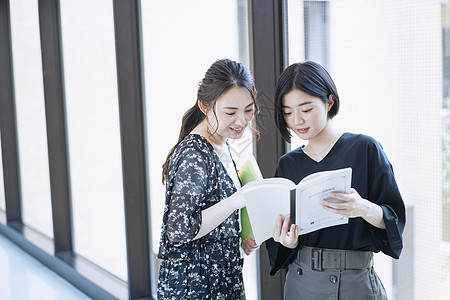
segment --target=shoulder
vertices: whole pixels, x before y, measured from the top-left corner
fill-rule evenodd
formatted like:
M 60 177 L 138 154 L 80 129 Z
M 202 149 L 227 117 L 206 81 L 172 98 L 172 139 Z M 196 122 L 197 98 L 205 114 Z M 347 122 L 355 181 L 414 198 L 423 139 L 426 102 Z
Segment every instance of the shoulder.
M 374 138 L 370 136 L 363 134 L 357 134 L 345 133 L 342 138 L 343 138 L 342 148 L 343 152 L 351 155 L 355 158 L 360 159 L 366 159 L 369 165 L 390 165 L 389 160 L 380 142 Z
M 211 155 L 213 148 L 205 138 L 199 135 L 195 134 L 190 134 L 185 137 L 180 143 L 175 151 L 176 152 L 184 153 L 185 152 L 194 152 L 198 153 L 202 155 Z
M 358 134 L 346 132 L 342 135 L 341 139 L 345 144 L 349 144 L 353 147 L 362 147 L 370 149 L 380 149 L 381 151 L 382 147 L 381 144 L 374 138 L 368 135 L 362 134 Z
M 290 151 L 286 153 L 279 158 L 279 164 L 289 164 L 305 156 L 305 154 L 302 149 L 303 146 L 302 146 L 298 148 Z
M 300 166 L 304 165 L 308 159 L 307 155 L 303 152 L 302 146 L 283 155 L 279 158 L 275 175 L 278 177 L 284 177 L 289 176 L 292 172 L 296 174 Z
M 214 150 L 212 146 L 201 136 L 196 134 L 192 134 L 186 136 L 179 144 L 175 150 L 171 158 L 171 162 L 174 164 L 178 164 L 179 162 L 194 161 L 205 161 L 206 163 L 210 163 L 213 156 Z

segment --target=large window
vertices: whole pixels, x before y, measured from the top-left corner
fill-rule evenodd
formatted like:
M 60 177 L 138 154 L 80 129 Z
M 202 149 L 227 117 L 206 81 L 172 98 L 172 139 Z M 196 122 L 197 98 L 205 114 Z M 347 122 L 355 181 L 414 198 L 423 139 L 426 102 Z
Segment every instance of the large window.
M 14 76 L 19 152 L 21 180 L 22 211 L 24 223 L 40 231 L 50 237 L 53 237 L 51 210 L 47 142 L 44 101 L 40 44 L 39 33 L 38 4 L 36 0 L 11 1 L 11 20 L 13 55 Z
M 127 280 L 127 275 L 122 169 L 118 104 L 113 11 L 112 2 L 104 0 L 69 1 L 61 0 L 61 20 L 68 134 L 74 234 L 74 250 L 122 279 Z
M 182 117 L 185 111 L 196 103 L 196 99 L 198 84 L 211 64 L 218 59 L 229 58 L 243 63 L 249 66 L 247 11 L 246 1 L 229 0 L 225 1 L 198 0 L 194 1 L 159 1 L 142 1 L 142 16 L 147 116 L 148 134 L 152 224 L 153 256 L 158 253 L 162 215 L 165 200 L 164 195 L 164 187 L 161 182 L 162 165 L 169 151 L 177 141 Z M 256 276 L 255 255 L 246 258 L 244 269 L 246 290 L 250 299 L 256 299 Z M 251 132 L 248 131 L 245 139 L 237 143 L 231 143 L 234 159 L 239 160 L 239 156 L 251 151 Z

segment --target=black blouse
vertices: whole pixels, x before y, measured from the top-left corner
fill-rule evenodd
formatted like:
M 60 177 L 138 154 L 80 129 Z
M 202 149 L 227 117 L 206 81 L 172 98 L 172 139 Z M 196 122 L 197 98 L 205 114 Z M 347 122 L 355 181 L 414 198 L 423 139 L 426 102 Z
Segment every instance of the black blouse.
M 361 197 L 379 205 L 382 209 L 386 229 L 380 229 L 371 225 L 362 218 L 349 218 L 348 224 L 325 228 L 299 237 L 299 244 L 296 249 L 289 249 L 270 239 L 266 243 L 272 269 L 270 274 L 274 275 L 279 269 L 285 268 L 295 259 L 300 245 L 321 248 L 382 252 L 394 258 L 399 258 L 402 248 L 402 235 L 405 224 L 405 206 L 396 183 L 392 167 L 380 144 L 371 137 L 360 134 L 344 133 L 323 160 L 316 162 L 303 152 L 303 146 L 282 156 L 279 160 L 275 176 L 291 179 L 296 184 L 306 176 L 316 172 L 351 167 L 352 171 L 352 187 L 359 193 Z

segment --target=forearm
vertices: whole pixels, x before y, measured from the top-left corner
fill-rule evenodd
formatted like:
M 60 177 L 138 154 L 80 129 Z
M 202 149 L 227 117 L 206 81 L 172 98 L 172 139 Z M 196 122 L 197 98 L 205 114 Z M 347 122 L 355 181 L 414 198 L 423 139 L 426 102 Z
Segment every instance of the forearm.
M 229 217 L 234 211 L 243 207 L 243 202 L 242 195 L 236 193 L 231 196 L 208 208 L 202 211 L 202 223 L 199 231 L 194 238 L 194 240 L 198 239 L 204 236 L 210 232 L 214 229 Z
M 378 228 L 384 229 L 386 228 L 383 217 L 383 212 L 382 208 L 378 205 L 367 200 L 366 201 L 367 209 L 365 214 L 361 217 L 365 220 L 372 225 Z
M 335 199 L 342 200 L 342 202 L 337 202 L 333 201 L 331 202 L 326 199 L 322 201 L 322 204 L 325 209 L 331 212 L 336 213 L 352 218 L 361 217 L 370 224 L 378 228 L 382 229 L 386 228 L 383 217 L 383 212 L 382 208 L 378 205 L 366 199 L 362 198 L 356 190 L 353 187 L 349 193 L 331 192 L 329 194 L 330 197 Z

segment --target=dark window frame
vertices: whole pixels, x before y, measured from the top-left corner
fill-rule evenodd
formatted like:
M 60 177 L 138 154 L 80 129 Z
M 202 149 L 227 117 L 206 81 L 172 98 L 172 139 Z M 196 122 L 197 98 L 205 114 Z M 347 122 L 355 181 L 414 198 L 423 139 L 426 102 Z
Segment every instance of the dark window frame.
M 2 67 L 0 69 L 0 126 L 2 143 L 1 143 L 4 174 L 8 174 L 8 176 L 4 176 L 4 187 L 6 215 L 7 222 L 18 221 L 22 220 L 21 207 L 21 199 L 20 176 L 18 147 L 16 113 L 14 98 L 14 83 L 13 76 L 12 55 L 10 18 L 9 11 L 9 1 L 0 1 L 0 46 L 0 64 Z
M 274 122 L 274 112 L 273 101 L 277 79 L 279 75 L 283 71 L 287 56 L 287 45 L 284 19 L 286 4 L 285 0 L 251 0 L 249 5 L 250 43 L 250 50 L 252 70 L 258 92 L 258 97 L 260 113 L 255 120 L 260 131 L 260 138 L 256 143 L 256 158 L 264 177 L 272 177 L 276 169 L 278 158 L 286 152 L 286 144 L 279 133 Z M 262 300 L 283 299 L 283 295 L 285 272 L 280 270 L 273 278 L 269 274 L 270 266 L 267 252 L 264 243 L 256 253 L 259 257 L 258 271 L 259 279 L 258 286 Z

